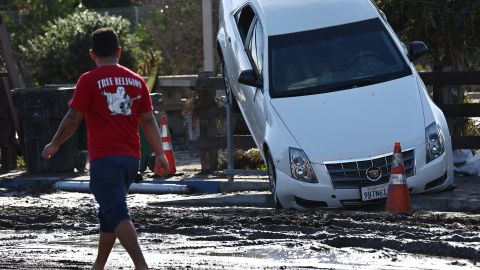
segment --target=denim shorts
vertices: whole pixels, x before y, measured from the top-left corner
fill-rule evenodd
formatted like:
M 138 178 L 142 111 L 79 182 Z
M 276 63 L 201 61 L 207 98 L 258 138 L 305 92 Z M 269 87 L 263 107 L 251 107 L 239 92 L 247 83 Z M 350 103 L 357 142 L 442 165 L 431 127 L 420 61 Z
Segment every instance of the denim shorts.
M 136 176 L 139 166 L 139 159 L 131 156 L 118 155 L 103 158 L 96 160 L 90 161 L 90 182 L 89 187 L 99 205 L 98 217 L 100 222 L 100 232 L 113 233 L 116 226 L 123 221 L 131 219 L 128 210 L 126 202 L 126 196 L 129 188 Z

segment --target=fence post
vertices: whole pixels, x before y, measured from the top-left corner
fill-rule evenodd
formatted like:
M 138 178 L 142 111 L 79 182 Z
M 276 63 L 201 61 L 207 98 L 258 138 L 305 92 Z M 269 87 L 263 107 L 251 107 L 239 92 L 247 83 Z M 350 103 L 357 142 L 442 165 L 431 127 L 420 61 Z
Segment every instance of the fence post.
M 197 85 L 197 101 L 194 107 L 197 112 L 198 112 L 200 125 L 200 141 L 204 138 L 208 138 L 215 137 L 217 134 L 215 119 L 211 117 L 203 115 L 202 112 L 207 112 L 209 108 L 213 108 L 216 106 L 215 101 L 215 92 L 210 83 L 209 82 L 209 78 L 214 76 L 212 72 L 200 72 L 198 76 Z M 215 171 L 218 166 L 218 149 L 214 148 L 201 148 L 200 153 L 202 173 L 210 173 Z
M 16 158 L 17 154 L 16 147 L 15 131 L 18 124 L 15 111 L 13 108 L 12 100 L 10 94 L 10 88 L 7 81 L 6 75 L 1 75 L 0 78 L 0 149 L 1 155 L 0 163 L 1 167 L 0 172 L 6 172 L 16 168 L 17 166 Z
M 439 105 L 444 104 L 444 96 L 442 86 L 437 83 L 436 77 L 438 73 L 443 71 L 443 66 L 441 65 L 435 65 L 433 68 L 433 72 L 434 72 L 432 88 L 433 88 L 433 100 L 435 104 Z

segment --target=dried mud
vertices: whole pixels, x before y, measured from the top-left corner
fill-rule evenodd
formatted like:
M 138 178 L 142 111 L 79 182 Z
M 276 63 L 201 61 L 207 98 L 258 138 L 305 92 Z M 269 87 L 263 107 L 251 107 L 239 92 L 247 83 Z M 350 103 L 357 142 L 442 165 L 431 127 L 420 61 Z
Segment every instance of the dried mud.
M 475 269 L 480 267 L 480 230 L 479 215 L 464 213 L 446 213 L 418 212 L 406 215 L 395 215 L 377 211 L 316 210 L 304 212 L 263 208 L 246 208 L 224 207 L 209 208 L 165 207 L 154 206 L 149 203 L 174 195 L 154 196 L 153 195 L 129 195 L 128 201 L 132 216 L 139 233 L 140 242 L 152 269 Z M 95 257 L 98 227 L 96 217 L 96 206 L 92 196 L 88 194 L 37 191 L 13 192 L 3 190 L 0 195 L 0 269 L 88 269 Z M 125 251 L 117 243 L 108 262 L 109 269 L 134 269 Z

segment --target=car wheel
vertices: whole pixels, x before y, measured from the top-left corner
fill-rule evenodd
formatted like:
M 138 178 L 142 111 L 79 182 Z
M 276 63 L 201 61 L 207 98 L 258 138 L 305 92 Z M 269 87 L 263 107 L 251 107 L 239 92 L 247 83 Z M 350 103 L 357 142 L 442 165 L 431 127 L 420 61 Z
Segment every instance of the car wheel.
M 270 155 L 267 152 L 267 163 L 268 175 L 271 193 L 272 193 L 273 205 L 274 209 L 279 209 L 283 208 L 279 200 L 278 201 L 277 188 L 276 176 L 275 167 L 273 161 Z

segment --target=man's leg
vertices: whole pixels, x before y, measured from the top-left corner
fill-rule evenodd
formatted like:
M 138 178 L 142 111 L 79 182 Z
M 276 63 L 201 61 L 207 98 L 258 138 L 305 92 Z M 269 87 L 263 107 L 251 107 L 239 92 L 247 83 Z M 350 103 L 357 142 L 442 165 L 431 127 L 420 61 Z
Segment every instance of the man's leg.
M 131 221 L 132 220 L 127 219 L 119 223 L 114 230 L 116 235 L 119 239 L 121 243 L 126 250 L 129 254 L 133 261 L 135 266 L 135 270 L 148 269 L 147 265 L 140 247 L 138 241 L 137 233 Z
M 94 264 L 92 268 L 92 270 L 103 270 L 116 239 L 116 235 L 114 233 L 110 233 L 100 232 L 99 242 L 98 249 L 97 257 Z
M 90 161 L 90 182 L 89 187 L 95 198 L 99 206 L 98 218 L 100 225 L 100 230 L 98 250 L 97 257 L 92 267 L 92 270 L 103 270 L 108 259 L 110 253 L 116 240 L 116 234 L 105 218 L 104 211 L 105 213 L 105 207 L 108 207 L 113 204 L 112 197 L 109 192 L 109 187 L 113 185 L 108 180 L 108 172 L 113 171 L 115 168 L 108 158 Z
M 137 173 L 139 162 L 137 158 L 125 156 L 111 156 L 94 162 L 94 166 L 90 168 L 91 175 L 90 188 L 100 206 L 99 213 L 101 231 L 109 233 L 113 232 L 129 254 L 133 261 L 137 270 L 142 269 L 148 269 L 139 245 L 136 231 L 131 221 L 126 202 L 126 198 L 127 192 Z M 98 181 L 92 181 L 94 179 Z

